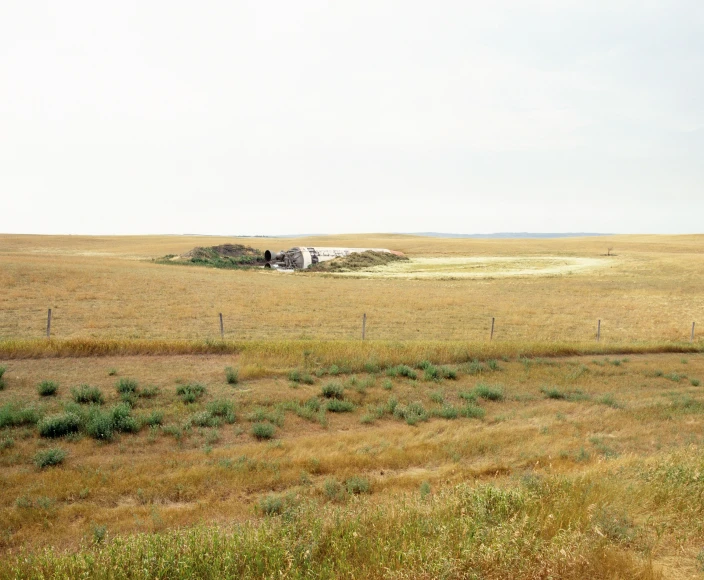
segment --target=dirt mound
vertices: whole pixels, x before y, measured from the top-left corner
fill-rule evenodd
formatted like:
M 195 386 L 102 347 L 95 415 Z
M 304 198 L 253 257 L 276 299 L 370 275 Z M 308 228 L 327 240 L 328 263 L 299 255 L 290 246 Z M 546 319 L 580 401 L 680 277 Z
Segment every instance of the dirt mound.
M 239 258 L 244 257 L 263 258 L 262 253 L 258 250 L 251 247 L 238 244 L 223 244 L 223 245 L 208 247 L 197 247 L 190 251 L 180 256 L 180 258 L 191 259 L 199 259 L 203 260 L 219 258 Z
M 320 272 L 351 272 L 384 265 L 393 262 L 409 260 L 406 256 L 393 253 L 369 251 L 354 253 L 316 264 L 307 269 L 307 271 Z
M 156 261 L 163 263 L 191 264 L 219 268 L 230 268 L 234 269 L 255 266 L 264 264 L 264 257 L 261 251 L 251 247 L 238 244 L 224 244 L 219 246 L 205 247 L 197 247 L 181 255 L 168 255 Z

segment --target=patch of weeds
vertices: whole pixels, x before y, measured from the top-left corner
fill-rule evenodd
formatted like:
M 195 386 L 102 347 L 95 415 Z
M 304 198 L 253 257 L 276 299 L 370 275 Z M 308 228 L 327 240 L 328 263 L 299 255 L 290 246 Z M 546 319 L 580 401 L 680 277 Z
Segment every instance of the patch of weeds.
M 430 394 L 430 399 L 432 402 L 440 404 L 444 402 L 444 393 L 440 390 L 436 391 L 435 391 Z
M 441 366 L 439 369 L 440 375 L 443 379 L 456 380 L 458 376 L 457 372 L 453 369 L 449 367 L 445 366 Z
M 40 420 L 40 413 L 35 407 L 20 407 L 13 403 L 8 403 L 0 408 L 0 428 L 11 427 L 17 427 L 25 425 L 34 425 Z
M 503 390 L 501 386 L 492 386 L 482 383 L 478 383 L 474 388 L 474 392 L 477 396 L 486 400 L 493 401 L 502 401 L 504 398 Z
M 176 394 L 181 397 L 181 400 L 186 404 L 194 403 L 195 401 L 199 399 L 206 393 L 206 387 L 198 383 L 187 383 L 189 384 L 179 385 L 176 390 Z
M 570 380 L 576 380 L 586 374 L 590 372 L 589 368 L 585 365 L 581 364 L 566 376 Z
M 220 432 L 215 429 L 211 429 L 206 433 L 205 437 L 205 441 L 206 445 L 214 445 L 220 441 Z
M 617 409 L 623 408 L 623 405 L 615 400 L 612 394 L 606 394 L 596 400 L 598 403 Z
M 284 422 L 284 415 L 281 410 L 269 411 L 262 407 L 258 407 L 246 416 L 249 422 L 267 422 L 282 427 Z
M 112 414 L 109 412 L 105 412 L 97 408 L 93 408 L 90 412 L 85 423 L 85 430 L 88 435 L 94 439 L 108 441 L 112 439 L 114 432 L 114 427 Z
M 420 486 L 419 490 L 421 499 L 425 500 L 430 494 L 431 492 L 431 487 L 428 481 L 423 481 Z
M 36 466 L 41 469 L 51 466 L 59 465 L 63 462 L 67 455 L 65 451 L 59 448 L 52 448 L 44 450 L 38 451 L 35 455 L 33 460 Z
M 393 413 L 395 417 L 405 420 L 408 425 L 414 425 L 422 421 L 427 421 L 429 417 L 428 413 L 420 402 L 413 402 L 406 405 L 397 404 L 394 409 Z
M 323 491 L 326 497 L 330 501 L 342 503 L 347 499 L 347 494 L 344 486 L 334 478 L 327 478 L 323 485 Z
M 354 411 L 355 407 L 353 403 L 347 401 L 336 399 L 331 399 L 327 401 L 326 407 L 327 411 L 335 413 L 339 413 L 350 412 Z
M 695 387 L 701 386 L 700 385 L 700 380 L 695 378 L 691 378 L 690 381 L 691 385 Z
M 606 363 L 595 359 L 591 361 L 592 363 L 593 364 L 597 366 L 605 366 Z
M 455 419 L 460 415 L 460 411 L 452 405 L 446 404 L 439 409 L 432 411 L 433 416 L 441 418 L 450 420 Z
M 441 380 L 441 373 L 437 366 L 432 365 L 428 365 L 424 370 L 424 378 L 423 376 L 424 381 L 437 381 Z
M 459 410 L 462 417 L 476 419 L 483 419 L 485 415 L 484 409 L 476 405 L 469 403 Z
M 145 387 L 138 392 L 138 396 L 141 398 L 145 398 L 149 399 L 157 397 L 159 394 L 159 388 L 155 385 Z
M 183 429 L 180 426 L 172 424 L 172 425 L 163 426 L 162 431 L 164 434 L 169 435 L 175 438 L 179 442 L 181 441 L 184 435 Z
M 235 385 L 239 383 L 239 370 L 229 366 L 225 368 L 225 374 L 227 383 L 231 385 Z
M 136 393 L 138 388 L 138 384 L 136 380 L 127 378 L 120 378 L 116 384 L 116 388 L 119 394 L 123 394 L 132 393 Z
M 607 362 L 608 362 L 614 366 L 620 366 L 621 364 L 621 360 L 617 359 L 610 361 L 607 358 Z
M 491 359 L 486 362 L 486 366 L 492 371 L 499 371 L 502 369 L 501 368 L 496 360 L 492 359 Z
M 133 433 L 139 431 L 140 426 L 136 418 L 131 415 L 131 407 L 124 402 L 113 407 L 110 411 L 113 423 L 113 427 L 116 432 L 122 432 Z
M 427 360 L 424 360 L 416 364 L 416 368 L 420 369 L 421 370 L 425 370 L 428 368 L 433 366 L 431 362 Z
M 40 383 L 37 387 L 38 392 L 40 396 L 51 396 L 55 395 L 58 389 L 58 384 L 54 381 L 49 380 L 45 380 Z
M 311 374 L 306 372 L 302 372 L 297 369 L 295 369 L 289 372 L 288 378 L 291 382 L 298 383 L 310 384 L 314 384 L 315 380 Z
M 475 402 L 478 396 L 477 392 L 471 391 L 461 391 L 457 394 L 460 398 L 469 402 Z
M 108 376 L 115 376 L 118 374 L 118 370 L 115 368 L 111 368 L 109 369 L 108 370 Z
M 394 367 L 390 367 L 386 372 L 388 376 L 393 377 L 397 377 L 399 376 L 408 378 L 413 380 L 417 379 L 417 373 L 410 367 L 406 365 L 399 365 Z
M 674 382 L 680 382 L 683 378 L 687 377 L 676 372 L 673 372 L 663 375 L 663 378 L 670 380 Z
M 589 461 L 590 457 L 590 454 L 582 447 L 577 455 L 576 454 L 575 461 L 578 462 L 585 462 Z
M 685 358 L 683 358 L 680 360 L 681 364 L 688 364 L 688 360 Z
M 1 439 L 0 440 L 0 451 L 13 448 L 15 444 L 15 440 L 11 437 L 6 436 Z
M 127 404 L 131 407 L 134 407 L 136 405 L 138 396 L 135 392 L 126 392 L 120 394 L 120 399 L 123 403 Z
M 363 364 L 363 370 L 367 373 L 371 374 L 375 374 L 381 371 L 379 364 L 373 361 L 369 361 Z
M 164 420 L 164 413 L 161 411 L 152 411 L 150 414 L 142 418 L 142 424 L 151 427 L 157 427 L 162 424 L 163 424 Z
M 615 458 L 618 457 L 618 453 L 614 450 L 607 446 L 601 438 L 597 437 L 593 437 L 589 440 L 595 448 L 597 452 L 607 459 Z
M 259 422 L 252 425 L 251 432 L 254 437 L 259 440 L 267 440 L 273 438 L 275 431 L 275 426 L 270 423 Z
M 193 426 L 202 427 L 218 427 L 222 425 L 222 420 L 218 417 L 213 416 L 209 411 L 202 411 L 192 415 L 188 420 L 188 424 Z
M 79 431 L 81 425 L 81 421 L 78 415 L 69 412 L 69 413 L 54 414 L 46 417 L 41 420 L 38 425 L 39 432 L 41 437 L 52 438 L 62 437 L 71 433 L 75 433 Z
M 369 480 L 365 478 L 358 476 L 354 476 L 349 478 L 345 481 L 345 486 L 348 494 L 352 495 L 356 495 L 366 493 L 371 493 L 371 486 Z
M 100 544 L 104 543 L 107 535 L 107 527 L 104 525 L 93 525 L 92 528 L 93 542 L 96 544 Z
M 280 515 L 284 509 L 284 500 L 280 495 L 270 494 L 260 500 L 258 504 L 258 510 L 265 515 L 269 516 Z
M 329 383 L 322 387 L 321 393 L 323 397 L 330 399 L 344 399 L 344 387 L 339 383 L 333 382 Z
M 574 402 L 590 400 L 590 396 L 582 391 L 581 390 L 567 391 L 562 391 L 555 387 L 543 387 L 539 390 L 544 394 L 546 398 L 557 400 L 565 400 Z
M 341 373 L 341 372 L 340 368 L 336 365 L 332 365 L 328 371 L 328 375 L 329 374 L 333 376 L 336 376 Z
M 393 386 L 393 384 L 391 380 L 389 379 L 385 379 L 382 383 L 382 388 L 385 390 L 392 390 Z
M 32 508 L 33 505 L 31 499 L 25 496 L 21 496 L 15 499 L 15 506 L 20 509 L 27 509 Z
M 84 384 L 77 387 L 72 388 L 72 397 L 75 402 L 81 404 L 95 404 L 102 405 L 104 401 L 103 395 L 100 389 L 86 384 Z
M 230 401 L 224 400 L 216 400 L 207 404 L 206 409 L 212 416 L 221 418 L 225 423 L 232 424 L 236 422 L 236 417 L 234 404 Z

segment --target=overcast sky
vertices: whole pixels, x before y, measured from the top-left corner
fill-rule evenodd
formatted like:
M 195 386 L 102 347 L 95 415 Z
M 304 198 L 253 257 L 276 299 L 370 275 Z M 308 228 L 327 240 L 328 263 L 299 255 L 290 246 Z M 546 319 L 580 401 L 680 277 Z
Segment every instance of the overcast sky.
M 436 231 L 461 233 L 514 232 L 702 233 L 704 225 L 704 1 L 621 0 L 417 1 L 354 0 L 333 2 L 285 1 L 63 1 L 4 0 L 0 7 L 0 232 L 96 234 L 160 233 L 257 234 Z

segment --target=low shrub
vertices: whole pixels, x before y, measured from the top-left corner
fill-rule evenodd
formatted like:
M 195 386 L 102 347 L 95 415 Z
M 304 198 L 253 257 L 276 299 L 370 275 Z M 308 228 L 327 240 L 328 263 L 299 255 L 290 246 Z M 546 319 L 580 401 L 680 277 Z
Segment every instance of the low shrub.
M 453 406 L 448 404 L 444 404 L 440 409 L 433 411 L 433 416 L 446 419 L 456 419 L 459 415 L 459 411 Z
M 542 387 L 541 392 L 548 398 L 558 400 L 562 400 L 567 398 L 565 393 L 554 387 L 546 388 L 548 387 Z
M 247 420 L 251 422 L 269 422 L 282 428 L 284 421 L 284 414 L 281 407 L 271 411 L 259 406 L 247 415 Z
M 2 390 L 5 388 L 5 384 L 3 376 L 6 371 L 6 367 L 2 366 L 0 366 L 0 390 Z
M 338 502 L 343 502 L 348 497 L 344 486 L 334 478 L 327 478 L 323 485 L 323 491 L 328 500 Z
M 220 427 L 222 423 L 222 419 L 218 417 L 213 416 L 209 411 L 202 411 L 197 413 L 196 413 L 189 418 L 188 424 L 199 427 Z
M 77 387 L 72 388 L 72 397 L 75 402 L 81 404 L 95 404 L 102 405 L 104 401 L 103 395 L 100 389 L 89 385 L 84 384 Z
M 239 383 L 239 370 L 229 366 L 225 368 L 225 374 L 227 383 L 231 385 L 235 385 Z
M 88 436 L 98 440 L 108 441 L 112 439 L 114 432 L 113 418 L 111 413 L 108 411 L 103 411 L 97 408 L 91 410 L 87 419 L 85 422 L 85 431 Z
M 386 390 L 392 390 L 393 386 L 392 380 L 386 379 L 382 382 L 382 388 Z
M 155 385 L 151 385 L 139 390 L 138 395 L 141 398 L 154 398 L 158 396 L 159 392 L 159 388 Z
M 40 412 L 35 407 L 20 407 L 13 403 L 10 403 L 0 407 L 0 428 L 11 427 L 16 427 L 24 425 L 34 425 L 40 420 Z
M 270 494 L 260 500 L 258 507 L 259 511 L 268 516 L 279 515 L 284 511 L 284 500 L 280 495 Z
M 700 385 L 700 380 L 695 378 L 691 378 L 690 381 L 691 385 L 695 387 L 701 386 Z
M 141 423 L 144 425 L 152 427 L 159 426 L 163 424 L 163 419 L 164 415 L 162 411 L 155 410 L 150 413 L 152 414 L 142 418 Z
M 366 373 L 373 374 L 380 372 L 380 367 L 377 363 L 372 361 L 369 361 L 365 363 L 364 362 L 363 369 Z
M 136 393 L 138 388 L 138 384 L 136 380 L 127 378 L 121 378 L 116 382 L 116 387 L 117 391 L 121 394 L 132 393 Z
M 430 394 L 430 399 L 431 401 L 439 404 L 444 402 L 444 395 L 442 391 L 438 390 Z
M 417 379 L 417 373 L 410 367 L 406 365 L 398 365 L 398 366 L 387 368 L 386 374 L 391 377 L 396 377 L 400 376 L 409 378 L 414 380 Z
M 206 393 L 206 387 L 198 383 L 190 383 L 183 385 L 179 385 L 176 390 L 176 394 L 181 397 L 181 400 L 186 404 L 194 403 L 195 401 L 199 399 Z
M 445 379 L 456 380 L 458 375 L 456 371 L 446 366 L 441 366 L 443 367 L 439 367 L 439 370 L 441 377 Z
M 470 403 L 468 404 L 460 410 L 460 416 L 467 418 L 471 418 L 482 419 L 485 415 L 484 409 L 476 405 Z
M 34 462 L 37 467 L 42 468 L 58 465 L 62 463 L 68 454 L 64 450 L 57 448 L 52 448 L 50 449 L 42 450 L 37 452 L 34 457 Z
M 230 401 L 224 400 L 216 400 L 207 404 L 206 409 L 209 413 L 215 417 L 220 417 L 224 421 L 229 424 L 235 423 L 236 419 L 234 404 Z
M 347 401 L 336 399 L 330 399 L 327 403 L 326 407 L 327 411 L 337 413 L 350 412 L 354 411 L 355 407 L 353 403 Z
M 349 477 L 345 482 L 345 486 L 348 494 L 352 495 L 356 495 L 364 493 L 371 493 L 371 486 L 369 480 L 365 478 L 357 476 Z
M 275 427 L 270 423 L 256 423 L 252 425 L 251 433 L 256 439 L 261 440 L 270 439 L 274 436 L 275 432 Z
M 79 416 L 73 413 L 68 412 L 59 414 L 51 415 L 43 418 L 38 424 L 40 436 L 48 438 L 56 438 L 78 432 L 81 425 L 81 421 Z
M 343 386 L 339 383 L 329 383 L 322 387 L 321 393 L 323 397 L 330 399 L 343 399 L 344 395 L 344 390 Z
M 425 381 L 438 381 L 441 379 L 441 375 L 440 371 L 437 366 L 432 365 L 428 365 L 424 370 L 424 377 L 423 377 Z
M 395 417 L 405 420 L 407 424 L 414 425 L 422 421 L 427 421 L 429 417 L 427 412 L 420 402 L 414 402 L 404 405 L 397 404 L 394 409 L 393 413 Z
M 55 395 L 58 389 L 58 384 L 54 381 L 49 380 L 45 380 L 40 383 L 37 387 L 38 392 L 40 396 L 51 396 Z
M 112 418 L 114 430 L 117 432 L 128 432 L 133 433 L 139 431 L 140 426 L 136 418 L 131 415 L 131 408 L 128 404 L 121 403 L 112 408 L 110 411 Z
M 474 391 L 478 397 L 482 398 L 486 400 L 495 401 L 502 401 L 504 397 L 502 388 L 498 386 L 492 387 L 483 383 L 480 383 L 475 386 Z

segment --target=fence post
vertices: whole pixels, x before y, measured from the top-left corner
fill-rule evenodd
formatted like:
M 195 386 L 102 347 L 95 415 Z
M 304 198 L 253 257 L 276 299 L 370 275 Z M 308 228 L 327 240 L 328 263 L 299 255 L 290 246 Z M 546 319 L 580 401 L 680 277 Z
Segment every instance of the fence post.
M 221 336 L 221 338 L 224 342 L 224 330 L 223 317 L 222 313 L 219 313 L 220 330 Z
M 51 328 L 52 310 L 50 307 L 48 310 L 47 320 L 46 335 L 47 339 L 51 338 L 50 337 Z
M 598 343 L 600 340 L 600 318 L 598 321 L 597 328 L 597 330 L 596 339 Z
M 690 342 L 694 342 L 695 332 L 695 322 L 692 322 L 692 324 Z
M 495 321 L 495 317 L 492 317 L 491 325 L 490 340 L 490 341 L 493 340 L 494 329 Z
M 362 340 L 365 340 L 366 322 L 366 313 L 363 314 L 362 335 Z

